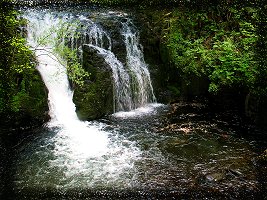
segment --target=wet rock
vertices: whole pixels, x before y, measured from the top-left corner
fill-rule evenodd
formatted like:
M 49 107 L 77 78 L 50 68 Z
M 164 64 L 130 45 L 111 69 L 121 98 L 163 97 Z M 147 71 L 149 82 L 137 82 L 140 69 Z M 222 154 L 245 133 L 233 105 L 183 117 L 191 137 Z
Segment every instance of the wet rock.
M 104 28 L 104 30 L 108 30 L 108 33 L 111 39 L 112 47 L 112 51 L 116 56 L 122 63 L 126 63 L 126 55 L 127 55 L 126 51 L 126 47 L 124 42 L 125 38 L 124 37 L 121 33 L 122 26 L 122 22 L 126 22 L 127 20 L 126 18 L 114 17 L 115 18 L 106 19 L 101 21 L 101 23 Z
M 83 49 L 83 66 L 85 70 L 91 74 L 90 77 L 85 80 L 85 84 L 81 87 L 75 88 L 74 93 L 73 100 L 76 106 L 76 110 L 78 117 L 82 120 L 91 120 L 99 118 L 113 112 L 113 86 L 112 73 L 110 68 L 102 56 L 98 55 L 97 50 L 89 46 L 85 45 Z
M 220 183 L 228 178 L 226 176 L 226 173 L 223 171 L 219 172 L 213 172 L 205 174 L 201 174 L 198 176 L 196 178 L 197 183 L 201 185 L 212 184 L 210 185 Z
M 228 173 L 229 173 L 234 176 L 237 177 L 244 177 L 244 175 L 239 171 L 235 169 L 228 169 Z
M 75 88 L 73 100 L 76 105 L 78 115 L 80 119 L 85 120 L 91 120 L 102 117 L 109 114 L 113 113 L 114 110 L 113 105 L 114 100 L 113 97 L 113 80 L 112 71 L 109 65 L 105 61 L 103 57 L 98 54 L 97 50 L 88 45 L 83 45 L 83 68 L 92 75 L 83 82 L 87 83 L 84 86 Z M 125 43 L 124 41 L 125 39 L 121 32 L 122 28 L 122 23 L 128 20 L 121 16 L 115 15 L 111 17 L 103 17 L 96 16 L 94 20 L 106 31 L 109 36 L 111 40 L 111 50 L 119 61 L 125 64 L 127 55 Z M 109 49 L 109 42 L 108 38 L 103 37 L 103 48 Z
M 224 173 L 214 172 L 216 173 L 207 174 L 205 177 L 205 181 L 208 182 L 218 182 L 224 179 L 225 178 L 225 174 Z

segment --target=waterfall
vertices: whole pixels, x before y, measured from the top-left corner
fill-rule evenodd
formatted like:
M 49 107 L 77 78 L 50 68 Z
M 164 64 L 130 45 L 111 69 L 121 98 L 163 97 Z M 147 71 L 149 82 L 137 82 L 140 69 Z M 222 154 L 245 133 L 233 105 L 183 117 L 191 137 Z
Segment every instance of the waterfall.
M 104 124 L 98 121 L 88 122 L 79 121 L 75 111 L 75 106 L 72 100 L 73 94 L 68 81 L 67 72 L 67 63 L 61 54 L 64 49 L 64 44 L 82 56 L 82 46 L 87 45 L 98 53 L 112 69 L 112 77 L 114 81 L 114 95 L 116 111 L 134 109 L 138 104 L 133 90 L 131 84 L 136 79 L 138 70 L 131 71 L 131 67 L 137 68 L 139 67 L 146 68 L 142 57 L 136 58 L 133 54 L 142 54 L 135 29 L 131 29 L 133 34 L 128 38 L 136 36 L 136 40 L 128 50 L 125 47 L 127 58 L 125 63 L 121 62 L 112 51 L 114 41 L 104 27 L 81 14 L 60 11 L 56 12 L 29 10 L 22 16 L 28 20 L 27 34 L 28 32 L 28 43 L 35 53 L 38 63 L 37 67 L 48 90 L 49 109 L 51 121 L 47 123 L 47 127 L 32 141 L 34 148 L 29 147 L 27 143 L 23 148 L 16 164 L 12 165 L 18 170 L 14 176 L 18 189 L 47 188 L 53 188 L 64 193 L 65 189 L 77 189 L 125 188 L 138 186 L 138 177 L 136 163 L 144 155 L 133 138 L 128 139 L 128 130 L 120 131 L 116 126 Z M 149 98 L 145 98 L 141 103 L 149 103 Z M 124 26 L 117 26 L 121 28 L 121 33 L 126 30 Z M 135 66 L 131 59 L 139 60 Z M 144 85 L 144 89 L 151 88 Z M 135 111 L 129 115 L 136 115 Z M 122 45 L 128 42 L 123 40 Z M 132 48 L 136 49 L 130 52 Z
M 133 107 L 129 108 L 131 109 L 146 105 L 146 104 L 156 102 L 156 99 L 153 92 L 153 88 L 151 83 L 150 74 L 147 65 L 144 60 L 144 56 L 142 51 L 142 47 L 139 42 L 139 38 L 134 26 L 131 20 L 127 18 L 127 21 L 122 23 L 123 27 L 122 34 L 124 37 L 126 47 L 127 57 L 127 67 L 131 76 L 131 82 L 133 98 L 132 102 Z
M 81 160 L 80 164 L 85 163 L 87 158 L 91 156 L 98 156 L 108 151 L 108 135 L 105 131 L 100 131 L 101 127 L 95 126 L 89 126 L 88 122 L 83 122 L 78 119 L 75 106 L 72 100 L 73 92 L 70 87 L 67 75 L 66 62 L 56 53 L 55 48 L 59 44 L 65 42 L 66 38 L 62 37 L 60 41 L 57 41 L 61 28 L 65 26 L 65 22 L 71 19 L 73 16 L 64 16 L 62 19 L 48 13 L 42 15 L 41 13 L 31 12 L 23 16 L 28 20 L 28 25 L 27 29 L 28 35 L 27 41 L 35 53 L 38 63 L 37 69 L 40 73 L 45 84 L 48 90 L 48 96 L 49 112 L 51 119 L 47 125 L 50 127 L 59 127 L 57 134 L 53 139 L 55 146 L 54 154 L 58 157 L 66 157 L 70 160 L 79 158 Z M 67 27 L 71 30 L 76 30 L 76 23 L 75 23 Z M 70 34 L 67 32 L 63 34 L 67 34 L 72 38 L 76 38 L 74 34 Z M 55 165 L 60 165 L 61 160 L 55 160 Z
M 126 59 L 127 63 L 124 65 L 118 60 L 112 51 L 111 40 L 107 33 L 105 32 L 95 24 L 91 28 L 91 29 L 83 34 L 91 40 L 81 39 L 85 42 L 88 42 L 88 45 L 93 48 L 97 49 L 98 53 L 104 58 L 106 62 L 111 68 L 113 73 L 114 85 L 114 112 L 123 111 L 129 111 L 146 105 L 147 104 L 156 102 L 156 100 L 151 82 L 150 75 L 147 65 L 144 60 L 144 56 L 142 51 L 142 47 L 139 41 L 138 32 L 133 24 L 129 18 L 127 21 L 122 23 L 122 28 L 121 33 L 124 37 L 124 42 L 126 50 L 127 55 Z M 105 37 L 109 45 L 105 47 L 104 45 L 104 41 Z
M 52 91 L 61 91 L 54 94 L 49 90 L 49 95 L 50 115 L 53 121 L 68 119 L 61 119 L 61 116 L 67 117 L 66 112 L 69 112 L 72 119 L 77 118 L 75 111 L 75 106 L 72 102 L 72 91 L 70 91 L 65 68 L 66 64 L 57 51 L 64 53 L 64 47 L 67 46 L 73 51 L 77 52 L 82 62 L 82 53 L 84 44 L 97 50 L 98 54 L 104 58 L 105 62 L 109 65 L 112 70 L 113 86 L 114 112 L 125 111 L 129 111 L 157 101 L 154 95 L 149 72 L 147 64 L 145 63 L 137 29 L 131 20 L 120 14 L 121 19 L 116 19 L 121 28 L 119 31 L 123 39 L 120 42 L 118 38 L 112 38 L 102 25 L 89 17 L 82 14 L 76 15 L 63 13 L 44 13 L 40 16 L 33 13 L 26 17 L 30 18 L 32 29 L 28 31 L 30 44 L 35 50 L 39 63 L 38 69 L 42 74 L 44 81 L 48 87 L 49 84 L 59 88 Z M 112 51 L 112 44 L 114 41 L 119 42 L 125 46 L 126 54 L 126 63 L 121 62 Z M 44 75 L 46 66 L 56 66 L 56 69 L 60 75 L 60 79 L 65 79 L 66 82 L 62 81 L 59 86 L 57 81 L 47 80 L 47 77 L 55 76 L 56 71 L 49 71 L 49 74 Z M 59 107 L 55 106 L 56 102 L 56 96 L 62 93 L 66 94 L 66 97 L 60 97 L 66 101 L 60 100 Z M 65 103 L 70 110 L 63 109 Z M 60 114 L 60 108 L 62 111 L 62 115 Z
M 54 123 L 64 124 L 68 124 L 73 121 L 77 121 L 78 119 L 75 110 L 75 106 L 72 100 L 73 92 L 71 91 L 66 73 L 66 68 L 61 63 L 55 55 L 53 55 L 47 47 L 38 47 L 35 51 L 36 56 L 38 60 L 39 64 L 37 68 L 41 74 L 44 81 L 49 91 L 48 97 L 49 101 L 49 106 L 50 110 L 49 110 L 51 118 Z
M 73 93 L 70 89 L 64 60 L 60 59 L 60 57 L 53 52 L 54 41 L 55 41 L 57 36 L 55 31 L 52 34 L 51 30 L 55 30 L 60 24 L 60 19 L 54 20 L 51 15 L 46 15 L 42 20 L 36 16 L 27 16 L 29 21 L 27 32 L 28 32 L 28 42 L 34 51 L 38 62 L 37 68 L 41 75 L 45 84 L 48 89 L 49 110 L 51 119 L 51 124 L 69 124 L 69 122 L 78 120 L 75 110 L 75 106 L 72 100 Z M 47 41 L 46 45 L 42 40 L 44 40 L 43 35 Z
M 124 110 L 128 110 L 132 108 L 132 95 L 130 85 L 130 79 L 129 74 L 125 70 L 123 65 L 116 57 L 111 51 L 103 49 L 103 48 L 92 45 L 88 45 L 93 48 L 94 48 L 98 51 L 99 55 L 103 56 L 106 62 L 111 68 L 114 81 L 114 112 Z

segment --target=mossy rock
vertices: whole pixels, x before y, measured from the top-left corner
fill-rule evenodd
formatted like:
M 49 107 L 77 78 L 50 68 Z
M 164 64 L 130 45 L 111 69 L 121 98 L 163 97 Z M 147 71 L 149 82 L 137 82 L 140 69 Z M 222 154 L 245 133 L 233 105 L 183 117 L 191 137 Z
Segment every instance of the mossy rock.
M 15 130 L 19 129 L 26 130 L 32 129 L 38 127 L 42 125 L 49 120 L 48 111 L 49 110 L 47 101 L 48 97 L 48 93 L 45 85 L 40 75 L 37 70 L 31 70 L 23 77 L 21 77 L 16 89 L 18 91 L 10 90 L 10 100 L 6 103 L 11 104 L 6 107 L 10 109 L 3 110 L 0 114 L 0 119 L 3 124 L 0 127 L 1 129 L 6 130 Z
M 112 72 L 110 68 L 106 63 L 103 57 L 99 55 L 95 49 L 89 46 L 85 45 L 83 53 L 83 62 L 84 60 L 83 66 L 85 70 L 91 74 L 89 78 L 85 80 L 85 84 L 81 87 L 75 88 L 74 93 L 73 100 L 76 106 L 76 110 L 78 117 L 82 120 L 91 120 L 99 118 L 112 113 L 113 111 L 113 87 Z
M 28 95 L 28 101 L 27 101 L 22 105 L 24 110 L 32 117 L 41 119 L 42 121 L 46 119 L 47 119 L 47 115 L 48 111 L 49 110 L 47 101 L 48 97 L 48 92 L 45 85 L 42 80 L 41 77 L 37 71 L 35 71 L 27 85 Z

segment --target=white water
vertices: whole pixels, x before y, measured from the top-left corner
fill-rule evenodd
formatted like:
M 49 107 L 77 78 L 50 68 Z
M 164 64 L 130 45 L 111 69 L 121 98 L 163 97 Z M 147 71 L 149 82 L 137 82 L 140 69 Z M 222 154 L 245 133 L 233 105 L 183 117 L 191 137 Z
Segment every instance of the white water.
M 72 101 L 73 92 L 69 88 L 69 84 L 68 79 L 66 73 L 66 69 L 61 62 L 58 57 L 51 53 L 51 49 L 47 47 L 41 47 L 41 46 L 34 50 L 39 64 L 37 67 L 38 71 L 40 72 L 45 83 L 49 91 L 48 97 L 49 101 L 49 109 L 51 120 L 50 124 L 57 125 L 61 124 L 67 126 L 73 121 L 77 121 L 78 119 L 75 110 L 75 106 Z
M 114 85 L 114 112 L 125 111 L 130 111 L 137 108 L 146 106 L 148 104 L 156 102 L 147 65 L 144 60 L 143 54 L 137 33 L 134 26 L 128 18 L 126 23 L 122 23 L 122 28 L 121 33 L 124 37 L 124 42 L 126 50 L 126 64 L 122 64 L 116 57 L 112 52 L 111 44 L 111 40 L 103 30 L 99 28 L 95 25 L 92 30 L 83 34 L 89 36 L 89 38 L 96 38 L 89 40 L 89 47 L 97 49 L 98 53 L 104 58 L 107 64 L 111 67 L 113 75 Z M 104 48 L 104 38 L 108 38 L 109 44 L 108 48 Z
M 83 41 L 84 44 L 90 44 L 96 46 L 97 46 L 104 49 L 105 48 L 109 50 L 111 50 L 112 46 L 111 42 L 111 38 L 108 35 L 102 28 L 95 24 L 94 23 L 91 27 L 87 28 L 87 29 L 84 33 L 84 37 L 85 39 Z M 105 39 L 106 41 L 107 44 L 105 44 Z
M 168 198 L 171 193 L 175 195 L 175 191 L 182 191 L 183 197 L 187 188 L 198 186 L 198 177 L 225 171 L 230 165 L 245 175 L 249 175 L 245 179 L 233 176 L 232 180 L 227 178 L 214 186 L 223 193 L 229 191 L 236 191 L 245 189 L 251 191 L 260 187 L 256 179 L 255 167 L 250 161 L 257 155 L 251 152 L 252 146 L 243 140 L 233 138 L 234 132 L 230 127 L 221 127 L 222 121 L 216 120 L 211 123 L 205 119 L 195 124 L 195 118 L 188 123 L 190 134 L 182 134 L 178 132 L 156 132 L 161 114 L 155 118 L 151 114 L 158 105 L 153 104 L 146 107 L 139 108 L 130 112 L 120 112 L 115 114 L 115 121 L 110 120 L 111 126 L 97 122 L 82 122 L 78 120 L 75 111 L 75 107 L 71 100 L 72 96 L 67 79 L 64 61 L 51 51 L 53 47 L 53 35 L 51 42 L 45 45 L 39 45 L 35 52 L 39 62 L 38 67 L 49 90 L 50 112 L 52 120 L 49 124 L 49 128 L 26 139 L 12 150 L 18 153 L 11 165 L 15 172 L 12 178 L 12 191 L 22 197 L 16 199 L 90 199 L 90 191 L 96 191 L 93 199 L 101 198 L 112 199 L 131 199 L 131 193 L 128 197 L 127 191 L 137 189 L 139 199 Z M 47 32 L 46 28 L 57 24 L 57 17 L 49 13 L 38 16 L 28 12 L 25 16 L 30 22 L 28 42 L 34 47 L 38 46 L 36 39 Z M 218 139 L 218 135 L 223 129 L 228 130 L 231 137 L 226 140 Z M 127 192 L 124 196 L 120 196 L 119 191 Z M 102 51 L 103 56 L 109 56 L 107 52 Z M 131 141 L 136 141 L 142 150 L 136 147 L 136 143 Z M 164 114 L 162 126 L 166 123 Z M 131 119 L 136 116 L 140 116 L 140 119 Z M 109 196 L 113 191 L 116 197 Z M 216 124 L 220 125 L 216 132 Z M 159 192 L 163 196 L 158 196 Z
M 58 13 L 55 15 L 48 13 L 44 15 L 43 24 L 35 23 L 36 28 L 34 33 L 35 41 L 41 42 L 49 40 L 51 46 L 61 46 L 68 45 L 73 50 L 77 50 L 82 61 L 82 51 L 83 45 L 86 45 L 97 50 L 99 54 L 103 57 L 112 70 L 112 75 L 114 83 L 113 86 L 114 112 L 124 111 L 128 111 L 146 106 L 148 104 L 156 102 L 147 65 L 144 60 L 144 56 L 142 51 L 142 47 L 139 41 L 138 31 L 130 19 L 125 18 L 126 14 L 118 13 L 111 13 L 111 17 L 121 17 L 127 22 L 116 22 L 123 27 L 119 31 L 123 38 L 122 42 L 119 38 L 111 38 L 106 30 L 98 23 L 96 23 L 91 19 L 82 14 L 77 15 Z M 126 53 L 126 63 L 123 64 L 112 51 L 112 42 L 120 42 L 125 45 Z M 40 16 L 36 14 L 32 20 L 36 22 Z M 103 16 L 108 19 L 108 13 Z M 57 31 L 60 35 L 60 37 L 56 36 Z
M 122 23 L 122 35 L 124 36 L 124 40 L 126 48 L 127 56 L 127 67 L 130 72 L 129 74 L 132 74 L 131 79 L 132 91 L 133 97 L 132 104 L 130 110 L 145 106 L 147 104 L 156 102 L 156 99 L 154 95 L 153 88 L 151 83 L 150 74 L 147 65 L 144 60 L 144 56 L 142 51 L 142 47 L 139 41 L 138 33 L 136 32 L 133 24 L 129 18 L 127 21 Z
M 49 92 L 48 94 L 49 112 L 51 119 L 47 125 L 49 129 L 48 134 L 43 135 L 44 139 L 34 141 L 32 145 L 35 149 L 32 155 L 22 154 L 18 165 L 23 166 L 15 176 L 17 186 L 21 188 L 29 186 L 39 188 L 45 187 L 48 188 L 52 187 L 66 189 L 80 187 L 100 187 L 104 186 L 117 187 L 126 187 L 132 184 L 132 180 L 135 173 L 134 162 L 139 159 L 141 152 L 135 145 L 135 143 L 126 139 L 115 131 L 109 132 L 103 131 L 108 126 L 101 123 L 87 122 L 83 122 L 78 119 L 75 110 L 75 106 L 72 100 L 73 92 L 71 91 L 66 73 L 66 62 L 60 58 L 54 50 L 55 41 L 58 37 L 57 30 L 61 28 L 62 20 L 71 18 L 71 16 L 60 18 L 50 13 L 43 13 L 29 12 L 23 16 L 29 21 L 28 32 L 28 43 L 34 49 L 38 63 L 37 67 Z M 70 24 L 71 29 L 75 29 L 75 25 Z M 42 43 L 43 37 L 48 42 Z M 74 41 L 75 36 L 70 34 Z M 103 49 L 99 47 L 103 53 Z M 100 39 L 99 43 L 101 47 Z
M 47 88 L 49 92 L 48 94 L 49 106 L 49 112 L 51 119 L 50 125 L 62 125 L 67 126 L 73 121 L 78 121 L 78 119 L 75 110 L 75 106 L 72 101 L 73 92 L 70 89 L 68 80 L 66 72 L 66 62 L 59 57 L 53 50 L 57 36 L 56 31 L 60 24 L 60 20 L 55 18 L 55 21 L 51 15 L 46 15 L 42 18 L 35 13 L 31 13 L 31 15 L 24 16 L 29 20 L 27 31 L 28 35 L 28 42 L 34 51 L 38 62 L 37 68 L 40 73 Z M 43 42 L 44 38 L 48 41 L 45 43 Z
M 37 68 L 40 73 L 49 92 L 48 94 L 49 112 L 51 119 L 48 125 L 50 127 L 61 127 L 61 129 L 57 135 L 56 143 L 62 143 L 59 139 L 63 136 L 68 138 L 76 144 L 74 145 L 64 144 L 70 151 L 55 151 L 56 153 L 61 152 L 67 153 L 69 158 L 82 155 L 83 156 L 98 156 L 108 151 L 107 144 L 108 146 L 108 134 L 102 131 L 99 131 L 97 127 L 87 126 L 86 123 L 79 120 L 75 112 L 76 108 L 72 100 L 73 93 L 70 89 L 66 69 L 66 62 L 59 57 L 53 50 L 57 36 L 57 28 L 59 28 L 62 23 L 60 20 L 48 14 L 47 14 L 42 18 L 37 18 L 36 15 L 30 15 L 26 16 L 29 21 L 28 34 L 28 42 L 34 49 L 38 64 Z M 47 38 L 46 46 L 42 46 L 40 43 L 40 38 Z M 52 28 L 53 32 L 50 35 Z M 61 144 L 57 146 L 62 146 Z
M 110 66 L 112 70 L 112 74 L 114 82 L 114 112 L 124 110 L 128 110 L 133 107 L 132 104 L 133 104 L 132 99 L 132 93 L 130 85 L 130 78 L 129 74 L 125 70 L 123 65 L 116 57 L 111 51 L 103 49 L 103 48 L 91 45 L 88 45 L 91 47 L 97 50 L 99 55 L 103 56 L 103 59 L 104 57 L 106 63 Z
M 161 107 L 165 107 L 165 105 L 164 104 L 160 104 L 154 103 L 152 104 L 147 104 L 143 107 L 140 107 L 136 109 L 129 111 L 126 112 L 124 111 L 117 112 L 112 115 L 113 116 L 117 118 L 121 118 L 124 119 L 129 118 L 133 118 L 144 117 L 146 115 L 152 115 L 157 113 L 156 107 L 157 108 Z

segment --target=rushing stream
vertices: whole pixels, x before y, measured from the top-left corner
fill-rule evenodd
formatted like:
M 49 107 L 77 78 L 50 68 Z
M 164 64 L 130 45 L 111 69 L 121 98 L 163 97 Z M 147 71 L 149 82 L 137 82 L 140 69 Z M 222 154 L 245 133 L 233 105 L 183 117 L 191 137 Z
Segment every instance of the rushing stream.
M 29 45 L 34 48 L 39 65 L 37 67 L 49 91 L 50 122 L 17 145 L 14 149 L 15 155 L 11 165 L 10 173 L 12 177 L 12 199 L 172 199 L 176 198 L 193 199 L 223 199 L 248 198 L 253 199 L 263 196 L 261 192 L 262 187 L 256 165 L 254 161 L 256 155 L 257 141 L 252 139 L 248 140 L 238 136 L 238 126 L 233 126 L 236 122 L 228 121 L 220 114 L 212 115 L 205 103 L 178 104 L 176 108 L 156 103 L 147 65 L 144 61 L 142 50 L 138 40 L 137 30 L 128 14 L 121 12 L 103 12 L 90 10 L 84 11 L 57 11 L 48 9 L 44 11 L 38 10 L 27 10 L 23 16 L 29 20 L 28 39 Z M 99 52 L 112 69 L 114 82 L 115 108 L 116 113 L 99 120 L 90 122 L 78 120 L 75 110 L 75 106 L 72 101 L 73 93 L 70 89 L 65 67 L 66 63 L 53 50 L 53 46 L 57 44 L 53 39 L 58 38 L 55 30 L 68 22 L 68 30 L 80 31 L 80 37 L 67 31 L 61 42 L 69 41 L 70 48 L 81 50 L 82 43 L 90 46 Z M 93 21 L 97 16 L 101 18 L 113 18 L 121 21 L 121 32 L 126 49 L 126 63 L 121 63 L 112 50 L 112 39 L 104 28 Z M 50 38 L 43 37 L 47 32 Z M 44 44 L 43 39 L 49 40 Z

